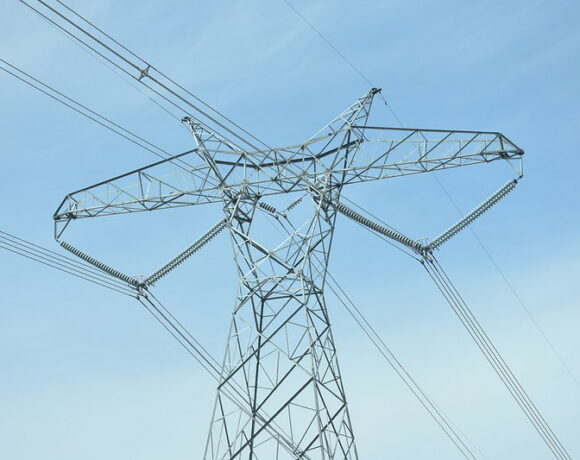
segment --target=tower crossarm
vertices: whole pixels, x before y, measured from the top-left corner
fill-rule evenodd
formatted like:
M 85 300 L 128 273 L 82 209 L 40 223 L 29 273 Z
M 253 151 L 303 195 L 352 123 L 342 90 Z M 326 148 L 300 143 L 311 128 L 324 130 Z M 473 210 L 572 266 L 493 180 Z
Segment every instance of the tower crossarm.
M 197 158 L 195 149 L 126 173 L 67 194 L 52 217 L 58 223 L 66 223 L 73 219 L 156 210 L 155 209 L 216 202 L 221 200 L 218 187 L 207 165 Z M 191 167 L 185 160 L 195 161 Z
M 353 126 L 352 129 L 364 129 L 364 139 L 357 148 L 349 166 L 344 171 L 344 185 L 348 184 L 435 171 L 503 160 L 510 162 L 515 169 L 518 176 L 522 174 L 522 156 L 524 152 L 501 133 L 495 132 L 448 130 L 424 129 L 413 129 Z M 337 168 L 334 172 L 340 172 Z
M 356 149 L 362 139 L 362 131 L 358 130 L 356 134 L 350 133 L 350 127 L 357 123 L 365 123 L 373 97 L 379 90 L 372 89 L 335 118 L 314 136 L 302 144 L 284 147 L 249 151 L 242 150 L 234 143 L 203 125 L 198 119 L 188 116 L 182 120 L 193 134 L 197 147 L 192 150 L 109 179 L 68 194 L 54 214 L 54 220 L 62 227 L 74 219 L 121 214 L 217 202 L 221 201 L 224 188 L 235 190 L 251 185 L 254 193 L 263 196 L 311 189 L 311 182 L 323 178 L 336 163 L 336 159 L 344 157 Z
M 510 161 L 518 177 L 522 174 L 521 158 L 524 152 L 500 132 L 427 129 L 413 129 L 367 126 L 367 121 L 374 96 L 379 93 L 379 89 L 373 88 L 357 100 L 308 140 L 300 144 L 286 147 L 245 150 L 192 117 L 185 117 L 183 121 L 191 131 L 197 145 L 194 149 L 68 194 L 54 214 L 57 237 L 70 221 L 75 219 L 147 211 L 177 207 L 222 202 L 224 192 L 233 197 L 242 189 L 250 190 L 257 197 L 298 192 L 316 192 L 330 175 L 332 186 L 342 187 L 349 184 L 441 170 L 502 160 Z
M 279 172 L 264 174 L 264 170 L 280 163 L 269 160 L 259 167 L 259 173 L 253 175 L 250 182 L 246 171 L 258 168 L 254 160 L 248 161 L 251 154 L 245 154 L 243 158 L 238 152 L 225 149 L 220 151 L 204 148 L 202 153 L 206 155 L 219 156 L 208 163 L 201 159 L 199 148 L 194 149 L 105 180 L 67 194 L 58 207 L 53 216 L 56 222 L 63 225 L 75 219 L 115 215 L 186 206 L 221 202 L 223 188 L 240 189 L 244 184 L 253 185 L 259 194 L 266 195 L 306 190 L 301 170 L 293 170 L 284 175 Z M 217 176 L 212 168 L 214 164 L 228 169 L 229 173 L 224 176 Z M 322 158 L 337 151 L 336 147 L 317 156 Z M 302 158 L 295 161 L 289 160 L 287 164 L 315 160 Z M 240 169 L 241 173 L 232 178 L 231 168 Z M 288 152 L 298 147 L 288 147 L 278 152 Z M 223 183 L 223 177 L 231 179 L 227 184 Z
M 250 185 L 262 196 L 298 191 L 308 191 L 332 172 L 344 185 L 399 176 L 423 173 L 502 160 L 509 161 L 520 176 L 523 151 L 501 133 L 473 131 L 387 128 L 377 127 L 345 126 L 339 131 L 343 134 L 341 144 L 328 146 L 329 133 L 300 145 L 311 153 L 299 157 L 290 155 L 284 163 L 262 162 L 258 173 L 253 175 L 243 174 L 227 184 L 220 184 L 207 163 L 203 163 L 196 149 L 189 151 L 68 194 L 54 214 L 55 221 L 65 223 L 73 219 L 156 210 L 184 206 L 221 202 L 223 186 L 238 190 L 245 184 Z M 224 149 L 216 162 L 239 166 L 241 170 L 256 168 L 256 162 L 239 161 L 239 153 Z M 344 155 L 343 150 L 352 153 L 348 162 L 331 160 Z M 364 129 L 364 133 L 352 138 L 348 136 L 350 129 Z M 294 152 L 298 147 L 283 147 L 278 152 Z M 193 168 L 178 161 L 182 159 L 194 164 Z M 270 174 L 263 173 L 272 167 Z M 233 160 L 227 160 L 228 154 Z

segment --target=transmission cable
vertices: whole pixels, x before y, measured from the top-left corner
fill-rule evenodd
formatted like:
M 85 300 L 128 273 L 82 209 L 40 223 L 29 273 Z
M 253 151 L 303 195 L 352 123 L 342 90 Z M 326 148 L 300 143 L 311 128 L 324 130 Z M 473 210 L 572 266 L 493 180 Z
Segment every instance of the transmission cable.
M 466 458 L 477 458 L 462 438 L 463 436 L 477 450 L 484 459 L 485 457 L 462 432 L 460 436 L 452 426 L 452 422 L 437 406 L 432 400 L 418 384 L 392 352 L 381 337 L 366 318 L 361 311 L 347 294 L 330 272 L 326 272 L 331 281 L 328 286 L 333 294 L 346 310 L 359 327 L 412 393 L 446 435 L 462 454 Z M 348 301 L 346 303 L 340 294 Z
M 503 358 L 499 353 L 483 329 L 478 321 L 431 252 L 423 256 L 421 263 L 447 301 L 458 318 L 509 392 L 556 458 L 561 459 L 570 459 L 571 457 L 521 385 Z M 364 227 L 369 231 L 378 236 L 378 234 L 369 228 Z M 360 209 L 365 209 L 359 206 Z
M 58 90 L 3 59 L 0 58 L 0 69 L 20 81 L 42 93 L 61 104 L 113 133 L 138 146 L 158 157 L 168 161 L 175 166 L 189 173 L 190 173 L 193 166 L 181 158 L 174 159 L 172 154 L 165 150 L 99 113 L 75 100 Z
M 182 90 L 184 91 L 200 103 L 214 113 L 230 123 L 244 133 L 267 148 L 272 148 L 225 115 L 191 92 L 160 71 L 156 68 L 152 66 L 158 73 Z M 101 29 L 60 0 L 55 0 L 60 4 L 76 16 L 101 33 L 130 54 L 143 62 L 147 63 L 147 61 L 139 56 Z
M 513 295 L 532 323 L 541 335 L 550 348 L 555 357 L 556 357 L 576 386 L 580 389 L 580 382 L 544 330 L 526 305 L 523 300 L 496 261 L 475 230 L 470 226 L 469 228 L 476 241 L 506 285 Z M 463 214 L 457 203 L 453 198 L 448 190 L 438 176 L 434 175 L 437 182 L 459 215 Z
M 78 262 L 66 260 L 69 258 L 60 255 L 40 246 L 36 245 L 4 232 L 0 232 L 0 242 L 14 249 L 55 264 L 65 268 L 81 272 L 81 273 L 94 279 L 122 288 L 127 288 L 127 284 L 119 281 L 106 275 L 105 273 L 98 271 L 93 267 Z
M 161 158 L 171 157 L 170 153 L 139 136 L 82 104 L 76 101 L 17 67 L 3 59 L 0 58 L 0 68 L 12 76 L 78 113 L 120 136 Z
M 48 16 L 30 4 L 23 0 L 18 0 L 37 14 L 42 18 L 68 37 L 83 47 L 88 51 L 92 52 L 97 57 L 99 57 L 99 61 L 106 65 L 109 69 L 116 68 L 121 72 L 138 82 L 140 82 L 140 80 L 122 67 L 116 62 L 99 51 L 84 40 L 80 38 L 56 22 Z M 85 34 L 110 51 L 136 70 L 142 70 L 140 68 L 120 55 L 121 54 L 116 53 L 105 44 L 101 42 L 91 35 L 87 33 Z M 177 105 L 158 92 L 141 82 L 146 87 L 164 99 L 172 105 L 187 113 L 187 111 Z M 172 113 L 162 106 L 161 107 L 177 120 L 181 119 L 174 113 Z M 72 23 L 76 27 L 82 31 L 82 28 Z M 58 14 L 63 18 L 69 22 L 62 14 Z M 111 67 L 103 62 L 104 61 L 109 63 Z M 159 104 L 150 98 L 154 102 L 158 105 Z
M 17 244 L 27 249 L 30 249 L 42 255 L 44 255 L 64 263 L 75 266 L 86 271 L 90 271 L 92 275 L 99 275 L 122 285 L 126 285 L 115 278 L 110 276 L 92 265 L 86 263 L 56 252 L 49 249 L 23 239 L 13 234 L 0 230 L 0 237 L 6 241 Z
M 128 78 L 126 74 L 122 73 L 99 55 L 92 51 L 61 29 L 57 29 L 64 37 L 97 62 L 103 65 L 125 82 L 132 87 L 168 115 L 174 120 L 181 122 L 181 118 L 149 94 L 142 88 L 136 84 L 132 79 Z M 54 25 L 44 17 L 40 17 L 46 22 L 54 26 Z
M 144 65 L 140 67 L 116 50 L 59 11 L 42 0 L 35 0 L 46 8 L 103 48 L 103 51 L 99 51 L 77 35 L 56 22 L 45 14 L 25 1 L 18 0 L 47 20 L 52 24 L 85 46 L 137 81 L 181 111 L 189 115 L 189 111 L 153 87 L 145 83 L 146 78 L 183 103 L 192 108 L 206 118 L 255 150 L 260 150 L 255 145 L 202 109 L 149 73 L 152 69 L 179 89 L 192 96 L 192 94 L 153 67 L 148 62 L 138 58 Z M 104 50 L 111 53 L 131 68 L 139 73 L 139 77 L 132 74 L 111 58 L 104 54 Z M 200 101 L 219 116 L 225 117 L 205 103 Z M 99 33 L 117 43 L 97 28 L 93 26 Z M 241 130 L 239 126 L 227 119 L 234 126 Z M 74 13 L 88 24 L 91 24 L 79 15 Z M 72 11 L 71 7 L 66 9 Z M 137 55 L 131 52 L 133 56 Z
M 476 318 L 441 267 L 435 257 L 425 258 L 425 268 L 460 320 L 508 390 L 553 453 L 556 458 L 571 459 L 571 457 L 521 385 L 501 355 L 491 341 Z
M 94 268 L 61 255 L 8 233 L 0 231 L 0 248 L 58 270 L 118 292 L 130 296 L 134 297 L 135 293 L 127 285 L 107 276 L 102 273 L 97 273 Z

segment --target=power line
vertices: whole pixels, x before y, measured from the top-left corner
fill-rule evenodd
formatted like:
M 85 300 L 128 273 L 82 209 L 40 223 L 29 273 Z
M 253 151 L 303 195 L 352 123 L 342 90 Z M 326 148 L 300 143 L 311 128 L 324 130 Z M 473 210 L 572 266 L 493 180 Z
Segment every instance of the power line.
M 34 250 L 5 239 L 6 238 L 0 238 L 0 243 L 3 245 L 2 248 L 9 251 L 36 261 L 68 273 L 110 288 L 121 291 L 126 294 L 133 295 L 133 292 L 127 287 L 114 282 L 107 278 L 102 276 L 96 276 L 84 269 L 80 269 L 71 264 L 63 263 L 57 259 L 45 255 Z
M 119 71 L 125 74 L 136 81 L 141 83 L 146 87 L 156 94 L 160 96 L 172 105 L 187 113 L 187 111 L 167 99 L 144 83 L 137 77 L 132 74 L 126 69 L 122 67 L 119 63 L 114 61 L 111 56 L 107 56 L 84 40 L 80 38 L 48 16 L 30 4 L 23 0 L 18 0 L 23 4 L 33 11 L 46 21 L 70 39 L 78 44 L 90 53 L 94 53 L 93 55 L 102 63 L 110 69 L 116 68 L 115 74 Z M 97 43 L 102 46 L 105 51 L 110 51 L 112 54 L 126 63 L 134 70 L 141 71 L 142 69 L 138 66 L 110 48 L 104 43 L 100 41 L 77 25 L 55 10 L 39 0 L 39 2 L 75 27 Z M 174 113 L 169 112 L 171 116 L 179 120 L 180 118 Z M 166 112 L 168 110 L 162 107 Z
M 458 318 L 509 392 L 556 458 L 563 459 L 570 459 L 569 454 L 539 411 L 525 390 L 521 385 L 477 319 L 431 252 L 422 256 L 421 263 Z M 367 230 L 378 236 L 380 235 L 369 226 L 363 225 Z
M 476 458 L 471 450 L 452 426 L 449 419 L 435 404 L 422 388 L 418 384 L 392 352 L 378 333 L 332 275 L 328 272 L 326 273 L 334 285 L 328 284 L 331 291 L 363 332 L 395 372 L 403 381 L 407 387 L 465 458 Z M 336 289 L 347 299 L 348 304 L 342 299 L 339 293 Z M 461 433 L 463 437 L 466 437 L 464 433 Z M 472 443 L 466 438 L 468 442 Z
M 92 275 L 98 275 L 126 287 L 126 283 L 123 283 L 108 275 L 102 271 L 91 265 L 56 252 L 49 249 L 23 239 L 5 231 L 0 230 L 0 238 L 12 243 L 14 243 L 27 249 L 30 249 L 40 254 L 45 255 L 53 259 L 79 268 L 83 270 L 91 272 Z
M 237 139 L 255 150 L 260 149 L 238 132 L 244 133 L 264 146 L 270 148 L 264 143 L 184 88 L 176 83 L 149 63 L 132 52 L 98 28 L 62 2 L 57 2 L 94 30 L 90 32 L 62 12 L 42 0 L 35 0 L 54 15 L 54 19 L 50 17 L 24 0 L 18 0 L 56 27 L 127 75 L 176 108 L 183 114 L 192 115 L 181 103 L 191 108 L 212 123 L 230 134 Z M 203 108 L 190 101 L 188 97 L 193 97 Z M 57 21 L 64 22 L 60 25 Z
M 127 140 L 159 157 L 164 158 L 171 156 L 169 152 L 155 145 L 141 137 L 91 109 L 67 96 L 65 94 L 43 82 L 5 60 L 0 58 L 0 69 L 17 79 L 74 111 Z
M 493 344 L 477 319 L 473 314 L 434 256 L 425 259 L 423 265 L 462 323 L 474 340 L 513 397 L 545 442 L 556 458 L 565 459 L 572 459 L 569 454 L 519 382 L 501 355 Z
M 270 147 L 238 124 L 197 96 L 172 79 L 155 68 L 158 72 L 179 88 L 184 91 L 205 107 L 228 122 L 253 139 L 260 143 L 265 147 L 270 148 Z M 55 0 L 61 5 L 76 16 L 111 40 L 116 44 L 136 58 L 144 62 L 147 62 L 107 33 L 90 21 L 68 6 L 60 0 Z
M 0 231 L 0 248 L 15 254 L 37 262 L 63 272 L 126 295 L 134 297 L 135 293 L 126 284 L 120 283 L 116 280 L 101 273 L 96 273 L 93 267 L 71 260 L 50 250 L 29 242 L 6 232 Z
M 102 272 L 97 272 L 93 269 L 80 263 L 67 261 L 66 258 L 59 255 L 52 255 L 49 250 L 25 241 L 16 237 L 0 235 L 0 242 L 13 249 L 38 258 L 64 268 L 69 269 L 109 285 L 124 289 L 128 288 L 127 284 L 111 278 Z
M 111 132 L 151 153 L 160 158 L 167 160 L 175 166 L 189 173 L 193 166 L 182 158 L 175 158 L 171 153 L 147 140 L 135 133 L 99 113 L 85 105 L 75 100 L 58 90 L 5 60 L 0 58 L 0 69 L 13 77 L 54 100 Z
M 369 85 L 372 87 L 378 87 L 356 66 L 317 28 L 288 0 L 283 0 L 294 13 L 310 28 L 358 75 Z M 398 117 L 383 94 L 379 92 L 379 97 L 383 100 L 384 104 L 398 123 L 402 125 Z

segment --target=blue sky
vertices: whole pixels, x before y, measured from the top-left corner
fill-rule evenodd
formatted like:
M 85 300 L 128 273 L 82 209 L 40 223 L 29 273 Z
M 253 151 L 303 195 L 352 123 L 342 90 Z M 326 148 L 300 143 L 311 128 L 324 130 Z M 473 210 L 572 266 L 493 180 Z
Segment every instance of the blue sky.
M 339 2 L 294 0 L 294 4 L 379 87 L 406 126 L 501 131 L 526 150 L 524 181 L 510 196 L 474 225 L 476 232 L 575 375 L 580 379 L 580 298 L 577 287 L 580 271 L 578 157 L 580 50 L 580 4 L 570 1 L 458 2 L 381 1 Z M 4 252 L 0 256 L 0 457 L 8 459 L 190 459 L 202 456 L 214 395 L 213 382 L 134 301 Z M 299 143 L 368 90 L 368 86 L 281 1 L 164 2 L 74 1 L 68 3 L 155 65 L 270 144 Z M 548 459 L 546 449 L 418 265 L 345 219 L 339 219 L 330 270 L 425 389 L 487 458 Z M 7 76 L 0 73 L 0 123 L 2 214 L 0 228 L 53 249 L 51 215 L 66 193 L 153 161 L 154 157 Z M 510 365 L 574 458 L 580 454 L 580 389 L 562 367 L 468 230 L 441 249 L 440 259 Z M 193 144 L 186 131 L 135 90 L 17 2 L 4 1 L 0 7 L 0 56 L 171 151 L 187 150 Z M 328 299 L 361 459 L 459 458 L 457 453 L 334 300 Z M 199 207 L 78 223 L 70 237 L 83 249 L 132 274 L 148 274 L 216 221 L 220 209 Z M 222 354 L 236 283 L 229 241 L 224 233 L 157 288 L 158 295 L 217 356 Z M 425 176 L 358 185 L 345 194 L 413 237 L 431 236 L 458 218 L 455 209 L 433 179 Z M 462 210 L 468 210 L 504 183 L 498 175 L 483 168 L 439 175 Z M 374 116 L 388 127 L 396 124 L 389 112 L 377 103 Z

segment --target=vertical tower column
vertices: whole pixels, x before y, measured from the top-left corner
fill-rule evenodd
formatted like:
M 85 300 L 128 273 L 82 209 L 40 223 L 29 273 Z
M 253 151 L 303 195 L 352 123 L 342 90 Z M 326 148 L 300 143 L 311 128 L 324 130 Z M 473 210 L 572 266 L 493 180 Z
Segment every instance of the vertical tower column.
M 288 231 L 281 221 L 272 219 L 285 236 L 273 247 L 267 247 L 252 237 L 254 232 L 252 226 L 257 214 L 267 212 L 258 205 L 258 198 L 242 192 L 237 197 L 227 200 L 225 209 L 231 223 L 230 230 L 239 278 L 239 287 L 231 324 L 205 455 L 205 459 L 255 459 L 272 460 L 297 458 L 314 459 L 358 459 L 323 290 L 336 213 L 333 208 L 324 205 L 332 200 L 312 199 L 312 215 L 300 226 L 288 221 L 294 230 Z M 249 411 L 244 412 L 230 402 L 220 389 L 227 383 L 243 390 Z M 283 444 L 278 434 L 288 441 Z

